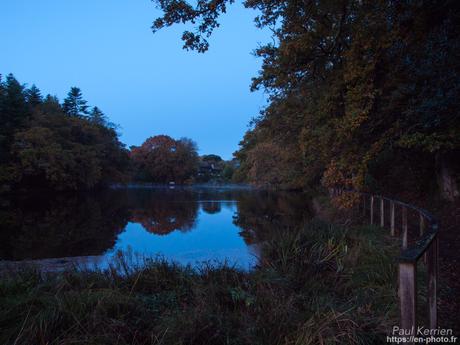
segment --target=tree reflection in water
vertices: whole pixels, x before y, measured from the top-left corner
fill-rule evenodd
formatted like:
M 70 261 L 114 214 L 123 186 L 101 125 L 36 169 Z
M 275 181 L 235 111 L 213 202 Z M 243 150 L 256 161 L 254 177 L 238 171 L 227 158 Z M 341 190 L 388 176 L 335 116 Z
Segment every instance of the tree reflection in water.
M 268 240 L 267 236 L 273 231 L 285 231 L 300 226 L 310 219 L 313 213 L 311 209 L 310 198 L 303 193 L 284 192 L 259 191 L 252 193 L 245 193 L 240 195 L 238 201 L 238 211 L 234 218 L 234 224 L 242 229 L 240 234 L 244 239 L 247 244 L 259 243 Z
M 202 200 L 201 205 L 202 210 L 208 214 L 213 214 L 220 213 L 221 211 L 221 201 L 203 201 Z
M 130 221 L 141 224 L 145 230 L 151 233 L 159 235 L 165 235 L 177 230 L 184 232 L 192 230 L 195 226 L 199 206 L 196 200 L 195 194 L 187 190 L 175 190 L 161 189 L 153 193 L 149 190 L 140 190 L 134 195 L 130 193 Z
M 98 255 L 114 245 L 118 234 L 122 232 L 128 221 L 128 213 L 125 205 L 122 200 L 113 197 L 112 193 L 103 193 L 98 195 L 80 196 L 61 195 L 53 198 L 37 195 L 30 195 L 12 200 L 3 200 L 3 206 L 0 211 L 0 259 L 14 260 L 93 255 Z
M 11 200 L 0 200 L 0 260 L 13 260 L 55 258 L 94 255 L 107 255 L 130 244 L 139 245 L 144 250 L 157 251 L 162 249 L 172 255 L 196 252 L 200 255 L 242 255 L 247 258 L 248 253 L 258 253 L 257 243 L 265 241 L 273 229 L 281 231 L 298 226 L 310 216 L 307 197 L 298 193 L 280 193 L 251 190 L 196 188 L 160 188 L 140 189 L 117 189 L 89 195 L 62 195 L 53 197 L 33 196 L 29 195 Z M 134 231 L 131 236 L 128 231 Z

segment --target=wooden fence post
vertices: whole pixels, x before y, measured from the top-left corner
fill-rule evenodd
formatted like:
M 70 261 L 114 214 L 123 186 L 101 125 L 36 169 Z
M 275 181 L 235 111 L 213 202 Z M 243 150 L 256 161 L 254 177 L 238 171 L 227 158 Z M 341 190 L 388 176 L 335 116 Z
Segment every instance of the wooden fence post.
M 433 240 L 427 252 L 427 260 L 428 282 L 428 303 L 429 321 L 429 325 L 431 329 L 437 329 L 437 287 L 438 265 L 438 237 L 436 236 Z
M 381 196 L 380 201 L 380 225 L 383 229 L 384 225 L 384 200 Z
M 402 247 L 403 249 L 407 249 L 408 241 L 408 229 L 407 212 L 407 208 L 404 206 L 402 206 L 402 228 L 403 232 L 402 239 Z
M 391 201 L 390 204 L 390 217 L 391 231 L 391 235 L 394 236 L 395 236 L 395 206 L 394 201 Z
M 411 335 L 415 335 L 417 324 L 417 263 L 418 259 L 422 254 L 427 268 L 428 284 L 427 289 L 428 311 L 428 321 L 430 329 L 437 329 L 438 325 L 437 312 L 437 290 L 439 270 L 438 268 L 439 256 L 439 240 L 437 234 L 437 225 L 428 213 L 411 205 L 409 205 L 388 198 L 389 204 L 391 236 L 395 236 L 397 231 L 398 233 L 395 222 L 396 218 L 396 204 L 401 205 L 402 227 L 402 250 L 408 249 L 408 209 L 419 213 L 419 228 L 420 236 L 423 236 L 428 225 L 435 235 L 422 241 L 430 240 L 432 243 L 427 243 L 428 247 L 415 248 L 415 254 L 411 252 L 406 252 L 399 263 L 398 288 L 398 292 L 400 308 L 400 328 L 409 333 L 406 337 L 406 345 Z M 370 224 L 374 225 L 374 202 L 376 198 L 380 198 L 380 226 L 385 228 L 385 199 L 381 196 L 370 195 Z M 363 215 L 366 216 L 367 196 L 363 194 Z
M 416 287 L 416 263 L 410 262 L 411 263 L 403 262 L 399 262 L 399 296 L 400 302 L 401 324 L 401 329 L 406 330 L 411 330 L 415 329 L 416 325 L 416 306 L 417 302 Z
M 374 196 L 371 196 L 370 203 L 370 222 L 371 226 L 373 224 L 374 208 Z

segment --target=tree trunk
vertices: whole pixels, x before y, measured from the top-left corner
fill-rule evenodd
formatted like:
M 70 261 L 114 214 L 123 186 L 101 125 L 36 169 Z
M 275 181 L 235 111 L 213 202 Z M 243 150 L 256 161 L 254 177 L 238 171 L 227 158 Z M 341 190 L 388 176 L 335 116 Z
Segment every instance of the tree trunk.
M 456 178 L 454 170 L 449 160 L 445 155 L 441 153 L 436 153 L 436 168 L 437 180 L 441 196 L 443 198 L 450 201 L 454 201 L 460 195 Z

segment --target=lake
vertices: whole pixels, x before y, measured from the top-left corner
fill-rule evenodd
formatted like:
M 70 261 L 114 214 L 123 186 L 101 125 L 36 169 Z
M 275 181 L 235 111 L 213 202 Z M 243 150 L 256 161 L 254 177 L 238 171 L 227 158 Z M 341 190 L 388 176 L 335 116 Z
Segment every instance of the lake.
M 214 263 L 225 261 L 242 269 L 249 269 L 257 264 L 260 243 L 268 239 L 264 236 L 273 226 L 282 231 L 300 225 L 311 217 L 309 199 L 301 193 L 260 191 L 246 188 L 208 187 L 153 187 L 149 188 L 121 188 L 89 194 L 49 196 L 38 194 L 23 196 L 12 199 L 0 199 L 0 260 L 10 261 L 39 260 L 52 265 L 70 263 L 97 265 L 105 268 L 120 251 L 143 257 L 161 256 L 168 260 L 194 266 L 204 262 Z

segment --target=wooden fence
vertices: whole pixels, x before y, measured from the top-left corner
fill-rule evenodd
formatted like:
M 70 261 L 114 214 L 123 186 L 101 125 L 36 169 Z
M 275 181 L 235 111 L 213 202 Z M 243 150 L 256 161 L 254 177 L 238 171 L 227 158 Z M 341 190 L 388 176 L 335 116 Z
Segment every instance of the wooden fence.
M 388 227 L 392 236 L 400 235 L 402 240 L 402 247 L 398 262 L 399 268 L 399 274 L 398 291 L 400 311 L 400 328 L 407 330 L 417 329 L 417 297 L 418 293 L 417 280 L 417 266 L 419 261 L 426 265 L 427 271 L 427 284 L 428 324 L 431 329 L 436 329 L 438 324 L 437 315 L 438 258 L 439 253 L 438 224 L 436 218 L 427 211 L 410 204 L 381 196 L 364 193 L 358 193 L 361 197 L 360 208 L 365 218 L 369 217 L 370 224 L 379 225 L 383 228 Z M 416 238 L 411 238 L 409 230 L 416 230 Z M 344 190 L 333 190 L 333 194 L 343 194 Z M 408 222 L 408 212 L 414 222 Z M 396 216 L 399 212 L 400 219 Z M 357 193 L 352 191 L 348 192 Z

